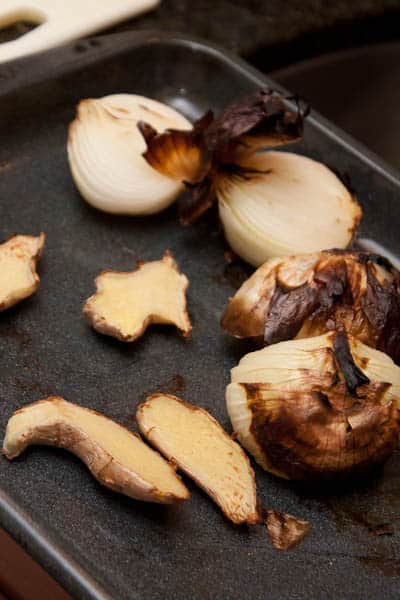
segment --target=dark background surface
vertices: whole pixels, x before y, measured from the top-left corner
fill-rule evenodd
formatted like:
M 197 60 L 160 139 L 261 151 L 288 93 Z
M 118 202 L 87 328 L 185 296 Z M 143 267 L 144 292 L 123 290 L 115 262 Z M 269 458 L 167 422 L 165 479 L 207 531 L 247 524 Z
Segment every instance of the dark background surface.
M 369 41 L 397 37 L 400 18 L 400 0 L 338 0 L 334 2 L 323 0 L 251 0 L 240 1 L 234 0 L 186 0 L 163 0 L 158 9 L 118 26 L 117 30 L 138 29 L 158 29 L 164 31 L 178 31 L 191 35 L 195 35 L 219 44 L 247 58 L 262 54 L 265 48 L 265 60 L 268 60 L 269 69 L 306 58 L 314 39 L 313 55 L 318 55 L 332 47 L 343 48 L 344 44 L 354 45 L 358 41 Z M 290 46 L 298 49 L 293 52 L 293 58 L 288 58 L 289 50 L 282 50 Z
M 67 127 L 78 99 L 122 91 L 142 93 L 172 104 L 193 118 L 210 107 L 218 111 L 230 100 L 264 85 L 262 81 L 196 46 L 155 43 L 77 70 L 70 74 L 0 99 L 1 124 L 0 233 L 3 238 L 14 231 L 47 232 L 48 236 L 40 266 L 41 286 L 37 295 L 0 316 L 0 335 L 2 352 L 0 428 L 3 432 L 8 418 L 19 406 L 54 393 L 99 411 L 134 429 L 135 406 L 156 390 L 175 393 L 209 410 L 230 431 L 223 395 L 230 369 L 249 348 L 231 341 L 219 328 L 219 315 L 247 270 L 240 266 L 227 267 L 222 253 L 226 247 L 218 223 L 212 214 L 192 228 L 179 227 L 175 206 L 155 218 L 141 219 L 109 217 L 89 208 L 77 194 L 69 173 L 65 148 Z M 193 498 L 182 507 L 158 507 L 136 502 L 100 487 L 78 460 L 65 452 L 36 447 L 12 463 L 0 459 L 0 487 L 64 550 L 116 598 L 255 598 L 398 598 L 400 501 L 399 453 L 387 464 L 384 477 L 378 476 L 357 486 L 325 488 L 318 492 L 281 481 L 256 468 L 258 492 L 264 503 L 312 521 L 312 532 L 296 550 L 282 554 L 273 549 L 263 528 L 236 528 L 227 522 L 212 501 L 189 482 Z M 91 331 L 81 315 L 82 302 L 94 291 L 93 277 L 103 268 L 131 269 L 136 259 L 158 259 L 170 247 L 189 281 L 189 309 L 194 325 L 193 335 L 186 342 L 168 328 L 154 327 L 138 343 L 126 345 Z M 324 134 L 318 124 L 310 122 L 298 150 L 352 175 L 352 182 L 366 211 L 362 232 L 399 254 L 398 187 L 331 135 Z M 38 546 L 9 518 L 5 526 L 78 598 L 87 597 L 56 561 L 38 550 Z M 102 42 L 96 46 L 77 44 L 57 56 L 64 61 L 90 61 L 109 44 L 117 51 L 117 42 Z M 389 522 L 395 535 L 376 537 L 374 527 Z M 29 67 L 20 70 L 23 82 Z
M 129 29 L 157 28 L 163 31 L 179 31 L 203 37 L 241 55 L 252 64 L 278 81 L 290 90 L 306 97 L 313 107 L 393 165 L 400 169 L 400 154 L 397 149 L 400 135 L 400 70 L 398 66 L 400 62 L 400 0 L 341 0 L 334 2 L 323 0 L 249 0 L 241 2 L 229 0 L 199 0 L 194 4 L 189 0 L 164 0 L 158 10 L 116 27 L 116 32 Z

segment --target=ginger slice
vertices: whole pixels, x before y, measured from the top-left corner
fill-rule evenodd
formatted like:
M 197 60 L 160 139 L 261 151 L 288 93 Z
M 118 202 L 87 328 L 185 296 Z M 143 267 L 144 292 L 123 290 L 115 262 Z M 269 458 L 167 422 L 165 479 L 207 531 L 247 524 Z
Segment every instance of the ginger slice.
M 235 524 L 253 524 L 259 522 L 254 474 L 247 457 L 239 445 L 226 433 L 215 419 L 205 410 L 187 403 L 174 396 L 166 394 L 154 394 L 138 407 L 136 418 L 141 432 L 147 439 L 180 469 L 190 477 L 219 505 L 225 515 Z
M 0 312 L 14 305 L 24 299 L 30 296 L 35 292 L 39 285 L 40 280 L 36 270 L 37 263 L 43 248 L 46 234 L 42 233 L 38 236 L 22 235 L 15 235 L 0 245 Z
M 122 341 L 131 342 L 142 336 L 148 325 L 153 323 L 164 324 L 174 324 L 186 337 L 192 329 L 186 306 L 186 293 L 189 283 L 185 275 L 180 272 L 178 266 L 170 252 L 166 251 L 161 260 L 149 262 L 139 262 L 137 268 L 131 272 L 103 271 L 96 279 L 97 292 L 86 301 L 83 311 L 94 329 L 101 333 L 115 337 Z
M 15 412 L 9 420 L 3 445 L 3 452 L 7 458 L 11 460 L 23 452 L 28 445 L 41 444 L 60 447 L 70 451 L 79 457 L 87 466 L 95 478 L 103 485 L 113 490 L 139 500 L 168 504 L 188 499 L 190 494 L 176 473 L 174 467 L 155 451 L 145 444 L 140 438 L 112 420 L 98 413 L 71 403 L 59 397 L 50 397 L 27 406 Z

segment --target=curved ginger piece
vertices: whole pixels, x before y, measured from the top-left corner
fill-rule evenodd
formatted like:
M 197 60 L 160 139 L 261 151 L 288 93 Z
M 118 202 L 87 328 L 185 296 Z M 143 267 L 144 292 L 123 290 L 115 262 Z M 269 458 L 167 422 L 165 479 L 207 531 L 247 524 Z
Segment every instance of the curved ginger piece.
M 9 420 L 3 445 L 3 452 L 8 459 L 13 459 L 23 452 L 28 445 L 41 444 L 60 447 L 70 451 L 79 457 L 87 466 L 95 478 L 103 485 L 113 490 L 139 500 L 167 504 L 188 499 L 189 493 L 172 466 L 138 437 L 117 423 L 94 411 L 70 403 L 59 397 L 50 397 L 27 406 L 15 412 Z
M 186 298 L 185 293 L 189 284 L 186 276 L 179 271 L 178 266 L 170 252 L 166 251 L 162 259 L 158 261 L 146 262 L 139 262 L 136 270 L 128 272 L 109 271 L 103 271 L 96 279 L 97 292 L 86 301 L 83 311 L 91 324 L 98 332 L 115 337 L 122 341 L 131 342 L 142 336 L 148 325 L 153 323 L 164 324 L 174 324 L 186 337 L 192 329 L 186 307 Z
M 21 235 L 15 235 L 0 245 L 0 312 L 16 304 L 22 300 L 32 295 L 38 288 L 40 279 L 36 271 L 36 266 L 44 245 L 45 238 L 45 234 L 42 232 L 39 236 Z
M 226 433 L 215 419 L 205 410 L 187 403 L 174 396 L 166 394 L 155 394 L 146 399 L 145 403 L 139 406 L 136 417 L 140 430 L 147 439 L 180 469 L 195 481 L 220 507 L 225 515 L 235 524 L 256 524 L 260 519 L 257 507 L 256 488 L 254 474 L 247 457 L 239 445 Z

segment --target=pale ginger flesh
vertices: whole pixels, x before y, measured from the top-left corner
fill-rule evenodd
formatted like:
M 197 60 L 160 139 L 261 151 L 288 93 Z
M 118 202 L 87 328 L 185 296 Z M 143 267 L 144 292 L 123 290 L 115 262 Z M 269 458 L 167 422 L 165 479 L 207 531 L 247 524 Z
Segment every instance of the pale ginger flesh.
M 39 236 L 21 235 L 15 235 L 0 245 L 0 311 L 7 309 L 33 294 L 37 289 L 39 285 L 39 277 L 36 271 L 37 263 L 42 251 L 45 239 L 45 235 L 42 232 Z
M 95 478 L 106 487 L 136 499 L 165 504 L 188 499 L 189 493 L 172 466 L 158 453 L 145 444 L 140 438 L 110 419 L 93 411 L 68 402 L 59 397 L 50 397 L 27 406 L 15 412 L 9 420 L 3 445 L 3 452 L 8 459 L 13 459 L 22 453 L 28 445 L 41 444 L 60 447 L 70 451 L 79 457 L 87 466 Z
M 253 524 L 259 521 L 254 474 L 247 457 L 239 445 L 226 433 L 215 419 L 206 411 L 182 401 L 177 397 L 165 394 L 155 394 L 147 399 L 145 403 L 139 406 L 137 413 L 137 421 L 140 429 L 145 437 L 181 470 L 194 480 L 220 507 L 226 516 L 236 524 L 248 523 Z
M 171 253 L 167 251 L 161 260 L 141 263 L 136 270 L 129 272 L 104 271 L 96 279 L 97 292 L 85 302 L 83 311 L 91 324 L 98 332 L 115 337 L 120 340 L 130 342 L 140 337 L 145 331 L 148 325 L 153 323 L 174 325 L 186 336 L 191 332 L 191 325 L 186 306 L 186 293 L 189 283 L 185 275 L 181 273 Z

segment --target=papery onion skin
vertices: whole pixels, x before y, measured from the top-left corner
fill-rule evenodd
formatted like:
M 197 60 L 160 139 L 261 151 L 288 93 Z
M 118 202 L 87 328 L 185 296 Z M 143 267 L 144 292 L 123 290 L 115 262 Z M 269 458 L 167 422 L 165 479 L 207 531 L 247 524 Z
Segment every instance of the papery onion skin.
M 388 260 L 372 253 L 332 250 L 305 255 L 300 255 L 267 261 L 245 282 L 228 304 L 221 321 L 222 327 L 232 335 L 239 338 L 253 337 L 262 339 L 269 344 L 297 337 L 311 337 L 335 329 L 342 329 L 369 345 L 385 352 L 394 359 L 396 363 L 400 363 L 400 273 Z
M 87 99 L 80 102 L 77 109 L 77 118 L 70 124 L 68 143 L 68 156 L 72 176 L 82 196 L 89 204 L 102 211 L 116 214 L 139 215 L 153 214 L 165 209 L 172 203 L 183 188 L 181 183 L 151 168 L 141 155 L 146 146 L 142 136 L 137 127 L 137 123 L 144 118 L 153 126 L 162 131 L 172 127 L 190 131 L 192 125 L 181 115 L 170 107 L 151 99 L 140 96 L 125 94 L 119 94 L 97 99 Z
M 309 532 L 311 526 L 309 522 L 298 519 L 294 516 L 271 509 L 264 510 L 263 520 L 273 545 L 277 550 L 287 550 L 298 544 Z
M 383 464 L 397 447 L 400 428 L 400 369 L 385 355 L 362 344 L 348 335 L 350 363 L 346 373 L 341 369 L 336 354 L 335 343 L 340 335 L 332 332 L 315 338 L 283 342 L 245 356 L 232 373 L 232 382 L 227 388 L 226 395 L 228 412 L 239 439 L 263 468 L 279 476 L 294 480 L 317 481 L 363 474 Z M 350 370 L 361 372 L 365 379 L 351 392 L 347 378 Z
M 213 119 L 213 114 L 210 110 L 202 118 L 195 122 L 192 129 L 186 130 L 169 129 L 160 133 L 146 121 L 139 121 L 137 125 L 139 131 L 142 135 L 147 147 L 143 155 L 148 164 L 160 173 L 178 181 L 188 182 L 200 179 L 209 170 L 209 155 L 204 150 L 202 136 L 204 131 Z

